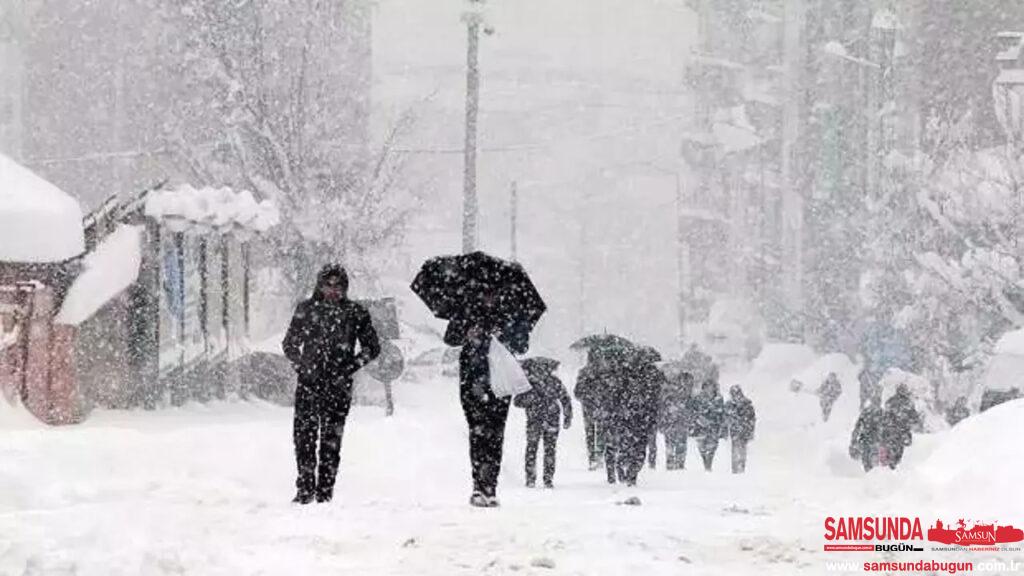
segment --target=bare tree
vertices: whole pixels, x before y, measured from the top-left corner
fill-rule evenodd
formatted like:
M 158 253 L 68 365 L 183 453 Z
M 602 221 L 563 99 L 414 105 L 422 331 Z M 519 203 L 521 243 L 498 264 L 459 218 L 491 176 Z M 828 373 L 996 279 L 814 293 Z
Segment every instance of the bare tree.
M 296 291 L 307 288 L 318 264 L 328 260 L 342 261 L 359 273 L 373 275 L 372 256 L 400 241 L 406 220 L 418 204 L 414 192 L 400 185 L 404 159 L 395 146 L 414 120 L 407 112 L 390 129 L 379 149 L 370 151 L 367 144 L 368 76 L 368 33 L 360 22 L 359 2 L 248 0 L 168 0 L 165 13 L 181 36 L 182 73 L 190 96 L 179 103 L 169 132 L 180 157 L 197 179 L 210 183 L 232 183 L 252 189 L 259 197 L 277 202 L 284 218 L 273 244 L 275 262 L 283 268 Z

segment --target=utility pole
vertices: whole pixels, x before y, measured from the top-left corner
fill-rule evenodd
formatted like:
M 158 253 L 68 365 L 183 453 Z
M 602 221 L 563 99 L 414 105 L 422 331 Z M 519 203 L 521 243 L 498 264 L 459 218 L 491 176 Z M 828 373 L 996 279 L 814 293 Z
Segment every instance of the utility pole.
M 800 117 L 800 71 L 802 51 L 801 36 L 804 19 L 803 0 L 791 0 L 785 3 L 783 51 L 785 83 L 781 155 L 782 203 L 782 275 L 782 283 L 787 307 L 794 317 L 801 317 L 803 305 L 803 199 L 798 186 L 799 180 L 795 168 Z
M 518 198 L 517 183 L 514 179 L 511 184 L 510 197 L 510 233 L 511 261 L 517 262 L 517 231 L 518 209 Z
M 684 197 L 681 176 L 677 170 L 675 177 L 677 235 L 676 239 L 677 263 L 677 301 L 678 337 L 680 354 L 685 353 L 686 343 L 686 326 L 687 316 L 686 309 L 689 292 L 687 282 L 689 275 L 689 249 L 686 237 L 687 233 L 684 212 Z
M 463 20 L 467 26 L 466 106 L 465 129 L 464 172 L 463 238 L 462 243 L 463 253 L 469 253 L 477 250 L 478 240 L 478 202 L 476 186 L 477 123 L 479 100 L 479 68 L 478 64 L 479 36 L 482 14 L 477 10 L 463 13 Z M 479 9 L 485 0 L 469 0 L 472 7 Z

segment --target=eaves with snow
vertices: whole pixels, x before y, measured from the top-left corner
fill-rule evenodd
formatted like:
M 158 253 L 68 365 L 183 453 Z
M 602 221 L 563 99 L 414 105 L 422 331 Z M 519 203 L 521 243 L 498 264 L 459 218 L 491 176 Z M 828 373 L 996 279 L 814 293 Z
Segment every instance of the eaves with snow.
M 189 185 L 184 185 L 177 188 L 166 190 L 154 190 L 146 196 L 144 212 L 146 216 L 156 219 L 173 231 L 180 232 L 191 230 L 239 234 L 264 233 L 280 222 L 279 209 L 269 200 L 257 201 L 249 190 L 236 191 L 228 187 L 215 188 L 211 187 L 196 188 Z
M 0 153 L 0 262 L 34 264 L 63 262 L 81 255 L 85 248 L 81 206 L 77 201 L 54 185 L 8 157 Z

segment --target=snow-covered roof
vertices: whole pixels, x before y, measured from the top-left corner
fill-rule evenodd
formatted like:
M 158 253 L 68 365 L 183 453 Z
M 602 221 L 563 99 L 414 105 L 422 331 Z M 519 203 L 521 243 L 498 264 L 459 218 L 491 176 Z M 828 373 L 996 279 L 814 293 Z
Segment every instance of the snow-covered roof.
M 895 13 L 888 9 L 883 9 L 875 12 L 872 18 L 872 28 L 888 30 L 901 30 L 903 27 Z
M 997 34 L 997 38 L 1001 45 L 1006 47 L 997 53 L 996 60 L 1000 62 L 1014 62 L 1018 61 L 1024 48 L 1024 33 L 1020 32 L 1001 32 Z
M 81 207 L 76 200 L 27 168 L 0 153 L 0 261 L 20 263 L 55 263 L 79 256 L 85 249 Z
M 238 229 L 256 232 L 265 232 L 280 222 L 280 214 L 276 206 L 268 200 L 257 201 L 249 190 L 235 191 L 227 187 L 215 188 L 211 187 L 195 188 L 188 184 L 172 190 L 157 190 L 150 193 L 146 199 L 145 212 L 147 216 L 166 221 L 171 227 L 178 226 L 182 229 L 195 225 L 204 226 L 223 232 Z
M 142 226 L 128 225 L 121 225 L 109 235 L 91 252 L 84 258 L 84 270 L 75 280 L 71 286 L 55 319 L 56 323 L 68 325 L 78 325 L 91 317 L 105 304 L 119 295 L 136 281 L 142 261 Z

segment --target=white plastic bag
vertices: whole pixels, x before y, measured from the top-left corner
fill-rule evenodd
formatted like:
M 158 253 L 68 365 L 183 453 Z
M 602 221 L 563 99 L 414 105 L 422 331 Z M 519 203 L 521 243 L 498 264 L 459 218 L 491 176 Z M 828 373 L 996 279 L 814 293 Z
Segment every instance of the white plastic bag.
M 527 392 L 532 388 L 526 376 L 519 363 L 507 348 L 496 339 L 492 338 L 489 346 L 488 359 L 490 374 L 490 384 L 493 394 L 498 397 L 506 397 Z

